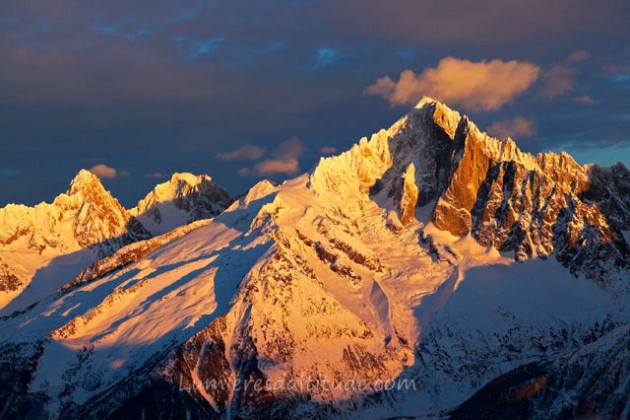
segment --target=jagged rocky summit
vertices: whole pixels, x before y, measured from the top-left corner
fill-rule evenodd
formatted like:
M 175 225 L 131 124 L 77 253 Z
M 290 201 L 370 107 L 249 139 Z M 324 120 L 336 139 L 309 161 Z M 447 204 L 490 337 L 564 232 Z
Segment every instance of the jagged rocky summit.
M 189 173 L 174 173 L 170 180 L 158 185 L 130 211 L 152 234 L 163 234 L 172 230 L 177 227 L 199 220 L 211 218 L 219 214 L 234 201 L 225 190 L 217 185 L 208 175 L 195 176 Z

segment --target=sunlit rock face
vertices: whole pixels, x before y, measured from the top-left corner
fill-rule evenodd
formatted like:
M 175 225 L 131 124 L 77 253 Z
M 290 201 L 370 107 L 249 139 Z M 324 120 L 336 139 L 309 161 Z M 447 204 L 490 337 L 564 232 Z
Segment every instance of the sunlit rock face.
M 472 122 L 440 103 L 425 99 L 389 131 L 387 168 L 375 182 L 378 192 L 383 190 L 397 203 L 404 197 L 403 178 L 410 163 L 415 167 L 415 178 L 419 193 L 418 205 L 432 207 L 430 219 L 439 228 L 458 236 L 472 235 L 481 245 L 494 247 L 504 252 L 513 252 L 517 260 L 554 255 L 575 274 L 583 274 L 596 279 L 613 267 L 627 266 L 628 249 L 622 234 L 628 227 L 628 172 L 622 164 L 609 169 L 579 165 L 567 154 L 544 153 L 536 156 L 521 152 L 511 139 L 497 140 L 481 132 Z M 376 137 L 372 142 L 377 143 L 381 137 Z
M 321 159 L 313 171 L 278 185 L 263 180 L 213 219 L 199 221 L 123 247 L 68 279 L 61 289 L 27 311 L 1 320 L 0 327 L 10 333 L 0 339 L 4 369 L 1 376 L 0 401 L 15 401 L 5 412 L 15 414 L 16 407 L 33 407 L 34 412 L 49 417 L 182 417 L 187 415 L 217 418 L 430 416 L 449 412 L 495 378 L 528 363 L 559 359 L 589 345 L 593 349 L 629 322 L 628 253 L 625 240 L 628 173 L 624 168 L 581 167 L 567 154 L 530 155 L 520 151 L 511 139 L 499 140 L 487 136 L 465 117 L 426 97 L 409 114 L 338 156 Z M 229 200 L 208 179 L 178 175 L 149 194 L 132 214 L 152 218 L 152 229 L 164 229 L 169 215 L 186 218 L 198 211 L 217 211 L 207 200 L 227 206 Z M 407 392 L 388 392 L 376 384 L 390 380 L 411 380 L 414 386 Z M 356 386 L 329 387 L 336 379 Z M 177 200 L 182 190 L 193 199 Z M 159 206 L 165 196 L 173 206 Z

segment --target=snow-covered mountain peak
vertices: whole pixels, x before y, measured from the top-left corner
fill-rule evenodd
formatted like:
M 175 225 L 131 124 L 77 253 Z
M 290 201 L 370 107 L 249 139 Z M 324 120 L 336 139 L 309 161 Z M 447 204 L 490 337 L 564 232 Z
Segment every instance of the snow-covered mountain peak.
M 526 154 L 511 139 L 497 140 L 484 133 L 466 117 L 431 98 L 426 98 L 389 128 L 361 140 L 344 154 L 321 159 L 313 171 L 278 185 L 262 180 L 235 202 L 207 176 L 177 174 L 151 191 L 127 216 L 126 226 L 139 219 L 155 236 L 126 244 L 73 277 L 55 276 L 69 283 L 48 293 L 28 310 L 0 320 L 5 335 L 0 338 L 1 377 L 8 386 L 0 387 L 0 411 L 10 416 L 27 406 L 43 418 L 126 417 L 272 418 L 349 416 L 366 417 L 435 417 L 463 401 L 488 381 L 521 365 L 570 353 L 629 321 L 627 303 L 630 253 L 622 233 L 630 229 L 630 172 L 624 167 L 579 166 L 568 154 Z M 354 389 L 289 389 L 271 386 L 261 393 L 229 386 L 253 380 L 272 385 L 306 377 L 348 380 L 369 384 L 396 378 L 415 380 L 411 394 Z M 93 201 L 86 200 L 78 212 L 63 212 L 65 230 L 75 232 L 75 226 L 102 227 L 109 223 Z M 23 274 L 13 268 L 17 252 L 0 253 L 0 276 L 6 289 L 23 287 Z M 100 189 L 83 173 L 74 194 L 62 195 L 68 201 Z M 172 231 L 171 227 L 204 218 Z
M 240 200 L 239 200 L 238 204 L 247 205 L 254 201 L 271 193 L 275 189 L 277 188 L 277 185 L 266 179 L 263 179 L 250 188 L 244 197 Z
M 137 208 L 128 211 L 105 189 L 97 176 L 86 170 L 81 170 L 72 180 L 67 191 L 56 197 L 52 203 L 41 203 L 34 207 L 19 205 L 10 205 L 0 210 L 0 258 L 5 266 L 0 276 L 0 309 L 8 313 L 15 310 L 20 310 L 55 290 L 96 260 L 110 255 L 125 245 L 164 233 L 191 222 L 212 217 L 221 212 L 231 203 L 230 196 L 207 175 L 198 176 L 187 173 L 175 173 L 170 180 L 157 186 L 140 204 L 141 211 Z M 32 280 L 37 286 L 27 287 Z
M 397 128 L 402 129 L 411 125 L 422 125 L 427 129 L 431 129 L 429 121 L 432 120 L 438 130 L 442 130 L 451 140 L 455 140 L 458 129 L 462 138 L 458 139 L 463 143 L 470 142 L 484 154 L 496 161 L 511 161 L 524 166 L 529 170 L 541 171 L 550 170 L 561 170 L 565 168 L 573 172 L 585 172 L 586 168 L 576 163 L 574 159 L 567 153 L 563 151 L 558 154 L 550 152 L 536 155 L 522 152 L 513 138 L 497 139 L 484 132 L 466 116 L 452 109 L 448 105 L 428 97 L 423 97 L 421 101 L 404 117 L 388 130 L 395 132 Z M 439 147 L 439 143 L 423 142 L 421 147 Z M 437 136 L 431 138 L 436 140 Z
M 408 118 L 418 117 L 422 118 L 428 114 L 432 116 L 434 122 L 441 127 L 448 133 L 450 138 L 453 139 L 458 125 L 462 117 L 459 112 L 452 109 L 445 104 L 432 98 L 425 96 L 418 103 L 408 114 Z
M 8 206 L 0 210 L 0 256 L 10 265 L 13 275 L 21 279 L 19 283 L 15 281 L 10 282 L 16 287 L 7 288 L 0 296 L 0 309 L 8 313 L 22 309 L 46 296 L 67 281 L 66 276 L 72 276 L 96 259 L 108 255 L 127 243 L 146 238 L 150 235 L 103 186 L 98 178 L 90 172 L 82 170 L 73 179 L 67 192 L 56 197 L 52 203 L 41 203 L 34 207 L 22 206 Z
M 169 181 L 159 184 L 140 201 L 136 207 L 130 210 L 131 214 L 139 219 L 144 226 L 156 236 L 167 232 L 178 226 L 197 220 L 213 217 L 225 210 L 233 201 L 227 192 L 216 184 L 209 175 L 196 175 L 185 172 L 173 174 Z
M 423 109 L 425 106 L 430 105 L 434 105 L 438 104 L 443 105 L 442 103 L 435 99 L 431 97 L 424 95 L 418 102 L 414 107 L 413 109 Z
M 84 191 L 89 188 L 103 188 L 99 178 L 91 172 L 85 169 L 81 169 L 73 179 L 70 184 L 70 188 L 67 192 L 68 196 L 79 192 Z
M 176 172 L 172 174 L 170 181 L 172 183 L 174 183 L 182 181 L 192 185 L 198 184 L 203 181 L 211 181 L 213 178 L 206 174 L 196 175 L 189 172 Z
M 602 279 L 603 273 L 611 273 L 621 266 L 628 266 L 630 252 L 621 231 L 630 230 L 630 200 L 623 199 L 628 184 L 626 170 L 604 171 L 596 167 L 579 165 L 568 153 L 543 153 L 535 155 L 521 151 L 513 139 L 498 140 L 486 134 L 465 116 L 430 98 L 424 98 L 418 105 L 389 128 L 361 140 L 347 152 L 334 157 L 322 158 L 311 176 L 311 188 L 321 195 L 334 192 L 345 199 L 354 196 L 374 200 L 386 210 L 396 212 L 399 219 L 410 220 L 409 206 L 412 202 L 422 209 L 421 222 L 431 221 L 438 228 L 460 237 L 470 234 L 484 246 L 492 246 L 504 252 L 513 252 L 518 260 L 554 254 L 575 273 L 584 272 L 590 277 Z M 584 256 L 594 252 L 606 254 L 606 258 L 594 260 Z
M 70 183 L 68 190 L 55 198 L 52 204 L 60 208 L 66 213 L 80 210 L 85 204 L 90 204 L 114 213 L 116 217 L 125 219 L 129 217 L 123 206 L 113 197 L 111 193 L 104 188 L 99 178 L 88 170 L 82 169 L 77 174 Z M 84 208 L 84 216 L 86 216 L 87 208 Z
M 138 203 L 137 210 L 140 214 L 156 204 L 161 202 L 172 201 L 186 196 L 191 194 L 200 193 L 216 192 L 220 195 L 226 196 L 222 193 L 222 189 L 218 187 L 211 177 L 207 175 L 195 175 L 191 173 L 185 172 L 183 173 L 174 173 L 170 180 L 159 184 L 143 199 Z
M 217 187 L 211 176 L 205 174 L 197 175 L 187 172 L 176 172 L 171 176 L 170 180 L 157 186 L 156 189 L 162 188 L 162 192 L 168 191 L 175 196 L 185 195 L 190 189 L 198 188 L 196 189 L 207 187 Z

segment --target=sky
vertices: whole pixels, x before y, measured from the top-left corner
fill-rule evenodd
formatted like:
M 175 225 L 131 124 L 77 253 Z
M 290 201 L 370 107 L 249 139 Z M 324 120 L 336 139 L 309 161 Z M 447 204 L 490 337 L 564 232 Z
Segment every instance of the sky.
M 345 151 L 361 138 L 390 125 L 427 94 L 466 114 L 482 129 L 498 137 L 513 137 L 521 148 L 530 152 L 567 150 L 581 163 L 630 163 L 630 2 L 623 0 L 531 0 L 527 2 L 443 0 L 366 0 L 218 1 L 114 0 L 89 2 L 73 0 L 0 0 L 0 207 L 11 202 L 30 204 L 51 200 L 65 189 L 80 168 L 91 169 L 123 204 L 129 207 L 177 170 L 208 174 L 233 195 L 242 194 L 260 178 L 280 181 L 310 170 L 321 157 Z

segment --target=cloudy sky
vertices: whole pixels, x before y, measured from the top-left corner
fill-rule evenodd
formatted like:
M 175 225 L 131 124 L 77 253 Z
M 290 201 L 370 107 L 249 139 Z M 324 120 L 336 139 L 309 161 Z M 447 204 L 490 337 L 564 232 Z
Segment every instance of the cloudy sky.
M 124 204 L 131 205 L 174 170 L 208 174 L 234 194 L 242 193 L 259 178 L 281 180 L 308 170 L 321 156 L 345 150 L 358 139 L 391 124 L 426 93 L 467 114 L 480 127 L 499 137 L 512 136 L 523 149 L 534 152 L 568 150 L 581 162 L 630 163 L 630 4 L 625 0 L 531 0 L 527 2 L 442 0 L 218 1 L 114 0 L 89 2 L 70 0 L 0 0 L 0 206 L 10 202 L 33 204 L 61 193 L 79 168 L 91 168 Z

